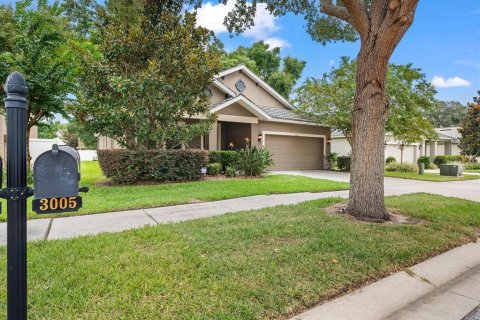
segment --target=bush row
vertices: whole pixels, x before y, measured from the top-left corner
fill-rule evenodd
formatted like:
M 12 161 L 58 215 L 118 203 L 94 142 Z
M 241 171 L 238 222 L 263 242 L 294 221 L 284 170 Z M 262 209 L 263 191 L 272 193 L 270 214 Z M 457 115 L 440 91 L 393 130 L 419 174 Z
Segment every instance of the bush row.
M 192 181 L 201 179 L 201 167 L 207 166 L 208 160 L 208 154 L 206 151 L 194 150 L 129 150 L 118 149 L 114 150 L 98 150 L 98 161 L 105 176 L 117 184 L 129 184 L 139 182 L 155 182 L 178 181 Z
M 401 164 L 397 162 L 392 162 L 388 164 L 387 164 L 385 168 L 385 171 L 392 172 L 418 172 L 418 167 L 416 164 L 406 163 Z
M 219 163 L 222 165 L 221 172 L 225 172 L 227 167 L 234 167 L 237 161 L 238 157 L 238 152 L 234 151 L 210 151 L 209 154 L 209 163 Z
M 442 164 L 446 164 L 450 162 L 462 162 L 463 158 L 462 156 L 458 155 L 439 155 L 434 158 L 434 164 L 438 166 L 439 166 Z

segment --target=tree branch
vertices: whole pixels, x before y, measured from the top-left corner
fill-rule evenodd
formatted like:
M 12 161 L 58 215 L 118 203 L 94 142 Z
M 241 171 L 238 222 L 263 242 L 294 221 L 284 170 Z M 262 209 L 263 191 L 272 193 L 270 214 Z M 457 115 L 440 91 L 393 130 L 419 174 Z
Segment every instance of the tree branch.
M 364 38 L 368 35 L 370 20 L 369 14 L 362 0 L 343 0 L 343 4 L 349 13 L 351 18 L 351 25 L 355 28 L 362 38 Z
M 342 20 L 348 23 L 353 25 L 352 23 L 351 16 L 347 9 L 344 7 L 336 5 L 334 5 L 332 0 L 320 0 L 320 11 L 325 14 Z

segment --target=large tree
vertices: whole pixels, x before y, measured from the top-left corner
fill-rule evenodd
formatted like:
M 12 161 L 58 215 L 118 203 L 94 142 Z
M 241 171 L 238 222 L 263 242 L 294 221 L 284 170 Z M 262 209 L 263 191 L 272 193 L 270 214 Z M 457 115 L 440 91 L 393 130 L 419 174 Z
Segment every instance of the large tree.
M 436 136 L 433 126 L 425 116 L 426 112 L 434 112 L 436 106 L 434 96 L 436 92 L 434 87 L 429 83 L 420 69 L 414 67 L 410 64 L 404 65 L 390 64 L 387 73 L 387 96 L 390 102 L 385 130 L 404 145 L 426 138 L 432 138 Z M 342 56 L 339 66 L 326 73 L 319 79 L 309 78 L 296 91 L 295 102 L 300 111 L 313 120 L 320 124 L 342 132 L 351 145 L 353 141 L 353 110 L 356 87 L 356 61 Z
M 32 0 L 17 1 L 14 7 L 2 5 L 0 9 L 0 20 L 2 24 L 0 32 L 0 99 L 4 96 L 3 83 L 10 72 L 19 71 L 25 76 L 29 89 L 28 99 L 29 103 L 27 129 L 27 160 L 31 159 L 29 152 L 29 138 L 31 128 L 39 123 L 53 118 L 55 114 L 65 115 L 65 104 L 70 94 L 74 91 L 76 77 L 79 65 L 71 50 L 70 43 L 71 39 L 67 22 L 62 16 L 61 8 L 56 4 L 50 6 L 46 1 L 38 0 L 34 5 Z
M 461 124 L 461 120 L 465 118 L 467 112 L 467 108 L 458 101 L 436 101 L 436 106 L 435 110 L 427 113 L 427 117 L 432 124 L 436 127 L 457 127 Z
M 480 91 L 478 91 L 478 96 L 473 98 L 473 103 L 470 103 L 467 108 L 467 112 L 466 117 L 462 121 L 459 129 L 459 133 L 461 134 L 460 142 L 459 146 L 463 155 L 474 157 L 480 157 Z
M 252 2 L 237 0 L 234 10 L 226 17 L 225 22 L 231 31 L 240 32 L 253 25 L 257 3 L 266 3 L 269 10 L 276 15 L 282 15 L 288 12 L 304 15 L 307 22 L 307 29 L 313 39 L 321 43 L 332 41 L 351 41 L 360 40 L 360 48 L 357 58 L 356 88 L 353 115 L 353 141 L 349 201 L 347 210 L 351 215 L 380 219 L 389 219 L 384 200 L 384 146 L 385 126 L 390 102 L 387 97 L 386 86 L 388 63 L 393 52 L 413 22 L 418 0 L 328 0 L 310 1 L 292 0 L 288 1 L 278 0 L 261 0 Z
M 98 50 L 87 50 L 85 56 L 85 72 L 81 78 L 77 102 L 70 107 L 71 111 L 87 130 L 113 138 L 123 146 L 130 149 L 172 148 L 209 131 L 214 119 L 212 115 L 207 115 L 205 119 L 191 121 L 187 119 L 199 114 L 208 114 L 210 103 L 205 91 L 220 68 L 218 51 L 211 48 L 211 33 L 206 29 L 195 26 L 197 16 L 187 12 L 182 15 L 183 5 L 178 1 L 162 1 L 146 0 L 140 1 L 112 0 L 107 3 L 105 15 L 99 28 L 99 40 Z
M 306 62 L 290 56 L 280 58 L 280 47 L 271 48 L 270 45 L 262 41 L 254 42 L 251 47 L 240 46 L 235 50 L 229 53 L 225 52 L 222 60 L 222 64 L 224 68 L 232 67 L 242 63 L 257 74 L 278 92 L 283 96 L 288 99 L 296 83 L 300 78 L 306 63 Z

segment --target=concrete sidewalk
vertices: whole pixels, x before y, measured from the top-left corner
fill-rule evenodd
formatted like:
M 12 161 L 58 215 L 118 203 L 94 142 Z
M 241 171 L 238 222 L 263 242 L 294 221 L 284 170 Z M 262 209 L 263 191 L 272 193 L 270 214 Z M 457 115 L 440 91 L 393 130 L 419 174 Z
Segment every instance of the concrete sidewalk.
M 480 179 L 476 180 L 468 180 L 445 182 L 436 182 L 407 179 L 385 177 L 384 184 L 385 195 L 397 195 L 422 192 L 443 195 L 443 196 L 454 197 L 473 201 L 480 202 Z M 277 174 L 282 174 L 299 175 L 307 177 L 330 180 L 348 182 L 350 181 L 350 175 L 348 172 L 344 172 L 321 170 L 299 170 L 295 171 L 277 171 L 272 173 Z
M 301 193 L 274 195 L 263 195 L 240 198 L 211 202 L 200 203 L 154 208 L 105 213 L 49 219 L 36 219 L 27 221 L 27 233 L 28 241 L 42 240 L 63 239 L 87 235 L 93 235 L 105 232 L 118 232 L 141 227 L 148 225 L 153 225 L 184 221 L 221 215 L 226 213 L 259 209 L 281 205 L 289 205 L 317 199 L 336 197 L 348 198 L 348 190 L 317 193 Z M 0 245 L 6 245 L 6 223 L 0 223 Z
M 454 249 L 416 265 L 405 271 L 399 272 L 359 289 L 352 293 L 324 303 L 290 319 L 292 320 L 378 320 L 382 319 L 399 320 L 459 320 L 471 313 L 480 303 L 480 242 L 478 241 Z

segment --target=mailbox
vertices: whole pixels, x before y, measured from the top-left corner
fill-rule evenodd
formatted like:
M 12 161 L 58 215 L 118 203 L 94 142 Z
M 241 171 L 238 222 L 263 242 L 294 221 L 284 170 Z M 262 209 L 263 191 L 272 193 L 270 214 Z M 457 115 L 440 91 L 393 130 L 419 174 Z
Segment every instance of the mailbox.
M 88 188 L 83 188 L 79 189 L 80 175 L 80 158 L 78 152 L 73 148 L 66 146 L 59 146 L 54 144 L 51 150 L 43 153 L 35 160 L 33 169 L 34 181 L 34 198 L 32 207 L 34 211 L 40 214 L 78 211 L 82 206 L 82 198 L 78 195 L 80 191 L 88 192 Z

